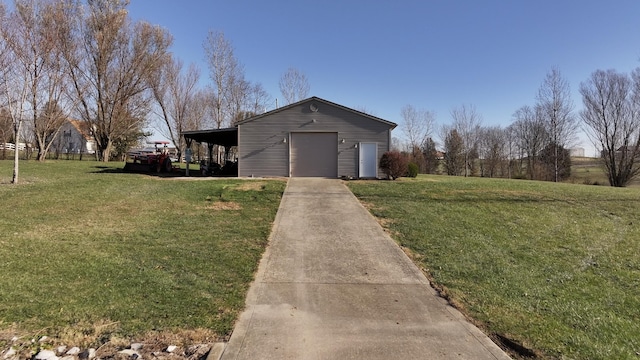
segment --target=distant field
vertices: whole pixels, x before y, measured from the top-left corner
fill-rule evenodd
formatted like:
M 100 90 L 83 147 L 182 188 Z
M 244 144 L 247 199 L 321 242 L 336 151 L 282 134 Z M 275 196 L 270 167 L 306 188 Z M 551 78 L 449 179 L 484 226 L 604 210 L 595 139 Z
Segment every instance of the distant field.
M 402 179 L 398 181 L 352 181 L 347 184 L 355 194 L 388 229 L 393 237 L 415 255 L 415 260 L 451 300 L 491 334 L 521 345 L 543 358 L 584 359 L 636 359 L 640 350 L 640 207 L 640 189 L 513 180 L 433 176 L 420 176 L 416 179 Z
M 99 345 L 115 337 L 141 337 L 150 332 L 180 333 L 186 331 L 198 331 L 210 341 L 228 336 L 239 312 L 243 309 L 246 293 L 266 244 L 285 184 L 281 181 L 245 181 L 236 179 L 185 181 L 121 172 L 124 163 L 99 163 L 91 161 L 23 161 L 20 165 L 20 185 L 10 185 L 12 161 L 0 161 L 0 198 L 2 202 L 0 227 L 0 351 L 3 339 L 15 335 L 60 337 L 70 345 Z
M 579 157 L 572 157 L 572 173 L 570 178 L 567 182 L 579 184 L 585 184 L 609 186 L 608 178 L 602 165 L 602 160 L 597 158 Z M 636 187 L 640 186 L 640 179 L 635 179 L 627 186 L 632 187 Z

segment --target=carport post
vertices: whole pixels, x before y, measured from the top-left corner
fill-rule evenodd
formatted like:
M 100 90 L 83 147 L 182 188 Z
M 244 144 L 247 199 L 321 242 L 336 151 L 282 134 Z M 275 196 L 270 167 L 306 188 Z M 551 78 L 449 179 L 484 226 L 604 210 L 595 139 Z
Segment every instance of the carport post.
M 207 143 L 208 151 L 208 164 L 210 167 L 213 163 L 213 150 L 214 144 L 212 143 Z
M 186 167 L 185 176 L 189 177 L 189 165 L 191 158 L 191 147 L 192 139 L 190 138 L 185 137 L 186 144 L 185 155 Z

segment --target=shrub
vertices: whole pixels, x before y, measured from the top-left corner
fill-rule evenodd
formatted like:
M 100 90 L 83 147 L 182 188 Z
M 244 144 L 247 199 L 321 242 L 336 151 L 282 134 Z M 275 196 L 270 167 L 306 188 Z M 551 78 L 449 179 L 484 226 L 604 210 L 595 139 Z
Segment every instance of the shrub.
M 413 162 L 411 162 L 408 164 L 407 175 L 409 177 L 416 178 L 418 174 L 419 170 L 419 168 L 417 164 Z
M 406 157 L 397 151 L 388 151 L 383 154 L 380 161 L 379 167 L 390 179 L 394 180 L 397 178 L 406 174 L 408 169 L 408 161 Z
M 571 173 L 571 159 L 569 150 L 559 145 L 555 145 L 551 143 L 544 148 L 539 155 L 543 168 L 543 174 L 544 180 L 552 181 L 556 180 L 555 175 L 556 169 L 558 173 L 557 181 L 561 181 L 570 177 Z

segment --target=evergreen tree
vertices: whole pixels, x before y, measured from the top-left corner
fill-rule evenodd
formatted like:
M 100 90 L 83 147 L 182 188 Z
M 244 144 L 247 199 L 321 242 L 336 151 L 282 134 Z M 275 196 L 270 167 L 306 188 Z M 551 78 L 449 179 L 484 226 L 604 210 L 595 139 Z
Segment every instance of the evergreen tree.
M 445 167 L 448 175 L 457 175 L 455 176 L 463 175 L 465 170 L 465 149 L 463 140 L 456 129 L 451 129 L 448 133 L 445 139 L 444 148 L 445 153 L 444 157 Z

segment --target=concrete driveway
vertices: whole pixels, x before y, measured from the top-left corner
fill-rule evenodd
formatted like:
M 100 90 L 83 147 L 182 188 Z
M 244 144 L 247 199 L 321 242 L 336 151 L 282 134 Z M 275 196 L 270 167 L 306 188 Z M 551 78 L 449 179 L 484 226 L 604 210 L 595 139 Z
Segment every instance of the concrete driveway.
M 436 295 L 428 281 L 348 189 L 338 180 L 310 178 L 291 178 L 288 183 L 274 225 L 269 246 L 261 262 L 257 277 L 249 292 L 246 309 L 240 318 L 222 356 L 224 360 L 241 359 L 508 359 L 507 355 L 479 330 L 465 320 L 461 314 Z

